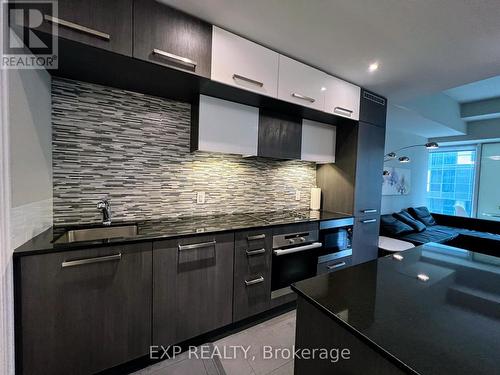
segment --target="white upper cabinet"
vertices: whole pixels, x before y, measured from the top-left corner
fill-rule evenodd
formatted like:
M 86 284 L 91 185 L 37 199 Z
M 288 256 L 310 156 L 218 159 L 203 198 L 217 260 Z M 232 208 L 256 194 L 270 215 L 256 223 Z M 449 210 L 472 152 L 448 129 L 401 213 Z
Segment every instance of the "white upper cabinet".
M 213 27 L 212 52 L 211 79 L 220 82 L 265 95 L 273 97 L 277 97 L 278 77 L 278 70 L 279 54 L 271 50 L 215 26 Z
M 307 161 L 311 161 L 319 163 L 335 163 L 336 134 L 336 127 L 331 125 L 317 122 L 311 120 L 303 119 L 302 126 L 301 160 Z
M 359 120 L 360 94 L 361 89 L 357 86 L 332 76 L 327 76 L 325 96 L 325 112 L 353 119 L 354 120 Z
M 198 150 L 205 151 L 257 156 L 259 113 L 258 108 L 240 104 L 224 100 L 203 95 L 200 95 L 198 126 Z
M 278 98 L 286 101 L 291 102 L 307 107 L 310 107 L 322 111 L 324 110 L 324 90 L 326 77 L 325 73 L 302 63 L 280 54 L 279 64 Z

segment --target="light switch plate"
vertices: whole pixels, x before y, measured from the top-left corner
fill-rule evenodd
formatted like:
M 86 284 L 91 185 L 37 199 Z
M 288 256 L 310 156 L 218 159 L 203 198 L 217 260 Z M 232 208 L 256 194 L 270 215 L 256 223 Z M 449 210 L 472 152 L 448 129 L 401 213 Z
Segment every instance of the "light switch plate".
M 203 191 L 201 192 L 197 192 L 197 203 L 200 204 L 204 204 L 205 202 L 205 192 Z
M 301 193 L 300 190 L 296 190 L 295 193 L 295 200 L 300 201 L 301 197 Z

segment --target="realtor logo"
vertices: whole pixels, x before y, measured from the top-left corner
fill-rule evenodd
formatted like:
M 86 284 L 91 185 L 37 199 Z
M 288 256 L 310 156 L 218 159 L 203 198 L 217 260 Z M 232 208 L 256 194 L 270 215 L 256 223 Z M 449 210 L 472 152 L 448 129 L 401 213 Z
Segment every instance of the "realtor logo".
M 2 69 L 57 69 L 57 46 L 58 48 L 57 37 L 58 30 L 56 24 L 48 21 L 57 17 L 57 3 L 50 1 L 2 1 L 2 35 L 3 33 L 1 64 Z

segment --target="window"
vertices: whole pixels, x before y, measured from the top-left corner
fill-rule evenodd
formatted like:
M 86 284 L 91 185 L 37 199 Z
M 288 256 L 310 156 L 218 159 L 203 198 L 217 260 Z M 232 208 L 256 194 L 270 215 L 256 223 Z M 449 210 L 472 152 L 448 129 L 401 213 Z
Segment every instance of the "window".
M 436 151 L 430 152 L 429 156 L 427 186 L 427 192 L 428 204 L 430 211 L 449 215 L 466 216 L 471 216 L 473 211 L 475 177 L 476 159 L 476 149 L 473 145 L 472 147 L 454 148 L 443 148 Z

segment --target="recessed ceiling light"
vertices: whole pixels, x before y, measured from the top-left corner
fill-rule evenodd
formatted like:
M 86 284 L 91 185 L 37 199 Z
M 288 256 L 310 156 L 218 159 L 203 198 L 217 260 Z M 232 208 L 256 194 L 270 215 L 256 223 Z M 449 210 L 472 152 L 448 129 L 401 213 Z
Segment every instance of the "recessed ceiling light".
M 368 69 L 370 73 L 371 72 L 375 72 L 379 68 L 379 64 L 378 62 L 374 62 L 370 64 Z
M 326 91 L 327 90 L 326 87 L 321 87 L 321 91 Z

